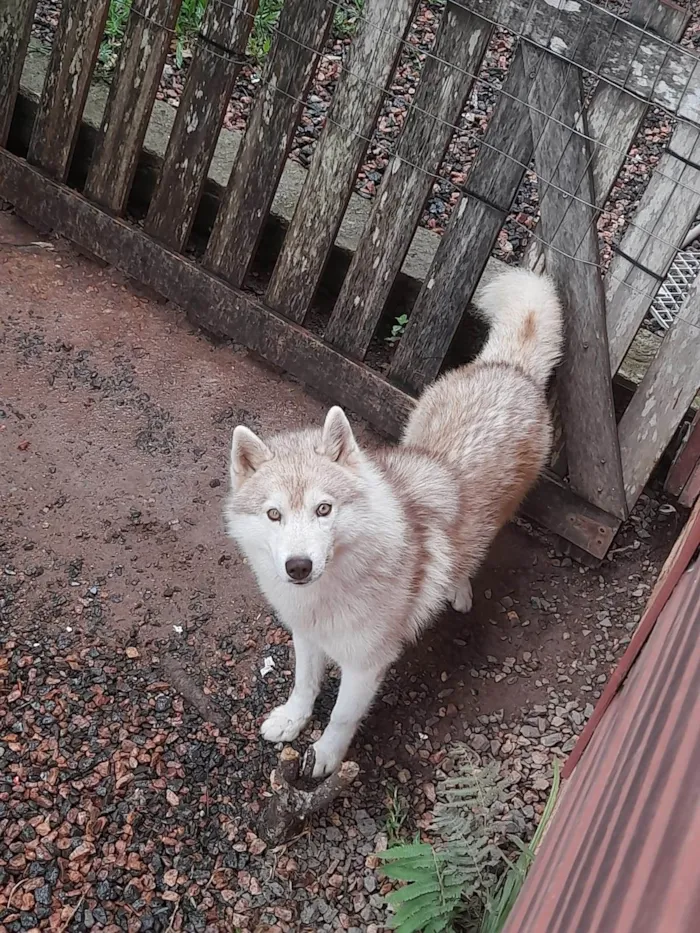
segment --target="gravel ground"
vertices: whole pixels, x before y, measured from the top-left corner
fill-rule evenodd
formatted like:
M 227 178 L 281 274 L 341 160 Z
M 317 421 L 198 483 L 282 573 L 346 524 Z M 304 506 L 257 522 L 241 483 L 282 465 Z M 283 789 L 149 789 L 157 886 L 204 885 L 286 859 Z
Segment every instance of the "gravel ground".
M 498 803 L 502 832 L 531 836 L 549 791 L 553 757 L 564 758 L 591 712 L 609 672 L 631 637 L 659 569 L 683 518 L 653 493 L 644 496 L 601 568 L 587 571 L 559 553 L 554 540 L 523 525 L 512 525 L 501 534 L 475 587 L 475 606 L 468 619 L 448 612 L 392 672 L 354 747 L 362 775 L 350 793 L 289 846 L 271 852 L 257 834 L 275 751 L 256 734 L 264 714 L 290 690 L 292 661 L 288 636 L 268 613 L 246 568 L 223 537 L 221 515 L 231 428 L 239 420 L 263 432 L 319 421 L 325 408 L 293 382 L 262 367 L 235 345 L 213 343 L 189 326 L 180 311 L 153 300 L 56 240 L 37 247 L 37 233 L 0 211 L 0 442 L 2 446 L 3 506 L 0 516 L 0 930 L 103 931 L 379 931 L 386 928 L 386 888 L 375 854 L 397 835 L 429 834 L 437 782 L 453 769 L 453 745 L 465 741 L 484 761 L 495 757 L 509 786 Z M 330 711 L 336 683 L 333 677 L 299 749 L 316 737 Z M 368 444 L 376 441 L 360 422 L 357 433 Z
M 513 39 L 508 32 L 496 29 L 468 103 L 442 165 L 420 223 L 442 234 L 484 133 L 512 57 Z M 409 32 L 406 44 L 355 186 L 358 194 L 371 199 L 376 192 L 390 156 L 396 146 L 426 58 L 434 50 L 437 27 L 443 6 L 440 0 L 422 0 Z M 622 236 L 653 170 L 672 135 L 674 123 L 663 111 L 651 108 L 635 141 L 599 221 L 601 260 L 605 267 L 611 256 L 611 244 Z M 313 154 L 342 65 L 344 47 L 350 40 L 329 40 L 314 79 L 291 149 L 290 157 L 307 167 Z M 495 247 L 494 255 L 506 261 L 519 261 L 538 219 L 538 187 L 535 172 L 528 171 Z M 261 78 L 261 67 L 253 62 L 244 66 L 238 78 L 224 124 L 227 129 L 243 130 Z M 185 79 L 187 59 L 180 68 L 171 54 L 165 69 L 159 97 L 177 107 Z M 50 41 L 56 24 L 60 0 L 39 0 L 34 33 Z M 682 44 L 700 51 L 700 2 L 688 0 L 691 19 Z M 629 6 L 628 0 L 607 0 L 600 4 L 621 15 Z M 586 85 L 590 93 L 595 83 Z

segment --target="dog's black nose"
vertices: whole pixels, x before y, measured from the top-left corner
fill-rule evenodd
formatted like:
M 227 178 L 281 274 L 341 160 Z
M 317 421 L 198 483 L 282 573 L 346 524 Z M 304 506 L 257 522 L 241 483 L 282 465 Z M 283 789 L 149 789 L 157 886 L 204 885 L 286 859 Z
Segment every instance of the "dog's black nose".
M 301 582 L 307 579 L 311 573 L 312 569 L 312 562 L 309 558 L 301 557 L 292 557 L 286 561 L 285 566 L 286 571 L 291 580 L 297 582 Z

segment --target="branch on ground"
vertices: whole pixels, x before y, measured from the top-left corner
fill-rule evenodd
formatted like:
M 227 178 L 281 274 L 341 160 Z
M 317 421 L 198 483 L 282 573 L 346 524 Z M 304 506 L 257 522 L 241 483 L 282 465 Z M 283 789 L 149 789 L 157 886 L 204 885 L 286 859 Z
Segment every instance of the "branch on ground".
M 298 752 L 287 745 L 280 754 L 278 765 L 270 774 L 270 783 L 273 794 L 262 817 L 261 832 L 270 845 L 279 845 L 288 841 L 300 832 L 307 818 L 312 814 L 325 808 L 354 782 L 359 772 L 358 764 L 351 761 L 344 762 L 337 771 L 333 773 L 311 790 L 304 790 L 297 786 L 298 781 L 307 781 L 313 771 L 314 761 L 313 749 L 308 749 L 302 765 Z

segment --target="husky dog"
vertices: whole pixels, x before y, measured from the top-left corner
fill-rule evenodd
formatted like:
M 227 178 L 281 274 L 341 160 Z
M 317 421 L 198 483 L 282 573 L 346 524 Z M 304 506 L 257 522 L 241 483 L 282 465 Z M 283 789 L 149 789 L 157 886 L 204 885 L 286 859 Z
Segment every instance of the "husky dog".
M 400 445 L 373 452 L 360 450 L 344 412 L 336 406 L 329 410 L 323 428 L 284 433 L 264 441 L 244 426 L 234 428 L 231 456 L 231 490 L 226 509 L 227 529 L 252 566 L 262 591 L 293 636 L 295 652 L 295 684 L 287 702 L 273 710 L 262 725 L 262 736 L 273 743 L 293 741 L 309 722 L 329 658 L 341 668 L 341 687 L 328 725 L 315 746 L 315 777 L 327 774 L 338 768 L 390 665 L 448 603 L 462 613 L 472 606 L 472 581 L 499 529 L 512 517 L 548 459 L 553 434 L 544 390 L 562 348 L 562 312 L 552 281 L 528 271 L 511 268 L 483 288 L 477 306 L 490 324 L 489 338 L 477 360 L 438 379 L 417 401 Z

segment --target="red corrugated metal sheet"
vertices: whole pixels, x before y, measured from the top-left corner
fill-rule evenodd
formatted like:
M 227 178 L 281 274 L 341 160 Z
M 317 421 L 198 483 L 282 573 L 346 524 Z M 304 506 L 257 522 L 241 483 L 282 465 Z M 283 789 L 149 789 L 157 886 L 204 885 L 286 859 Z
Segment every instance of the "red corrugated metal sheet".
M 665 582 L 682 574 L 633 657 L 621 686 L 602 703 L 602 714 L 561 794 L 560 803 L 504 933 L 698 933 L 700 929 L 700 561 L 684 572 L 692 553 L 693 534 L 700 534 L 700 511 L 696 507 L 692 522 L 665 573 Z
M 601 697 L 590 720 L 587 724 L 579 740 L 565 764 L 563 778 L 569 777 L 588 744 L 592 735 L 610 703 L 616 694 L 651 633 L 660 613 L 700 545 L 700 502 L 692 513 L 684 528 L 675 543 L 664 565 L 646 606 L 642 619 L 617 667 L 608 681 Z

